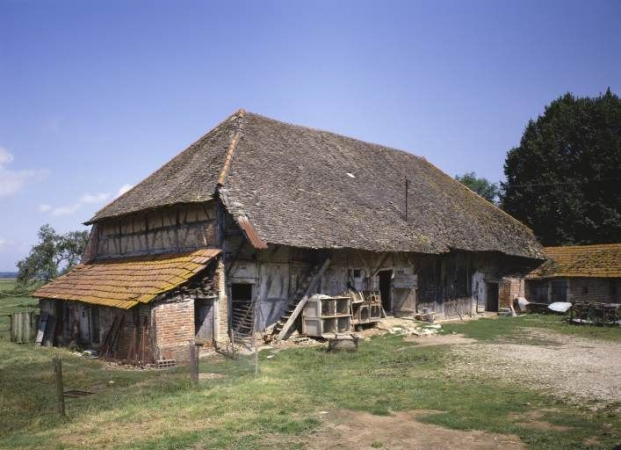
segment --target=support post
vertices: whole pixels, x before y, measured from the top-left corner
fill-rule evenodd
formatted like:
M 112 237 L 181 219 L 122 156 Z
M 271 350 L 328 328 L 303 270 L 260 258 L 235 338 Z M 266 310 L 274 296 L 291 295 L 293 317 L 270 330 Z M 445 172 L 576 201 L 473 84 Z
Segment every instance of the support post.
M 252 344 L 254 352 L 253 354 L 254 372 L 255 376 L 258 375 L 259 370 L 258 361 L 258 347 L 256 339 L 256 332 L 257 310 L 257 301 L 255 300 L 253 319 L 252 332 Z
M 53 357 L 53 365 L 56 383 L 57 397 L 57 412 L 61 417 L 65 417 L 65 408 L 64 391 L 62 369 L 62 359 L 59 357 Z
M 231 344 L 231 356 L 234 361 L 236 358 L 235 351 L 235 347 L 234 332 L 232 329 L 229 331 L 229 335 Z

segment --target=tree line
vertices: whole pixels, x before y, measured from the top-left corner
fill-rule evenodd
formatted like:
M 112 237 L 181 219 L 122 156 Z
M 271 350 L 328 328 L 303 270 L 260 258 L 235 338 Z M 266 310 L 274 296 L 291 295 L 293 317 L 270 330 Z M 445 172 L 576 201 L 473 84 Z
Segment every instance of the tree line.
M 621 99 L 609 90 L 596 98 L 578 97 L 568 93 L 553 101 L 536 120 L 528 121 L 519 145 L 509 150 L 504 163 L 504 173 L 507 180 L 496 184 L 479 177 L 473 172 L 455 178 L 531 228 L 541 243 L 546 246 L 554 246 L 621 242 Z

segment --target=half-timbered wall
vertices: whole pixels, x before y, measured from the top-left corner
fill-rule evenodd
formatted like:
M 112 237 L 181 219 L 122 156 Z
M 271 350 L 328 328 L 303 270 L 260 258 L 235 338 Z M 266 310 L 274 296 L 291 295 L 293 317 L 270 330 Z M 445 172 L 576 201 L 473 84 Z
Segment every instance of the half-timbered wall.
M 104 258 L 187 251 L 203 247 L 217 247 L 216 226 L 216 210 L 214 201 L 202 204 L 190 205 L 184 205 L 160 209 L 146 213 L 139 213 L 116 219 L 107 220 L 95 225 L 90 240 L 95 240 L 88 245 L 93 251 L 92 258 Z
M 277 321 L 284 311 L 289 299 L 295 292 L 300 280 L 315 265 L 319 265 L 329 255 L 331 263 L 320 282 L 316 292 L 331 295 L 337 295 L 351 289 L 360 290 L 380 290 L 379 271 L 391 270 L 391 312 L 396 315 L 411 315 L 424 309 L 436 312 L 437 316 L 448 318 L 461 316 L 485 310 L 484 293 L 488 283 L 502 283 L 505 276 L 530 270 L 518 259 L 495 253 L 477 253 L 457 252 L 441 255 L 429 255 L 405 253 L 378 253 L 344 249 L 331 251 L 298 249 L 284 246 L 270 246 L 268 250 L 254 251 L 239 234 L 225 238 L 227 284 L 228 290 L 233 283 L 252 283 L 254 295 L 260 302 L 257 312 L 257 327 L 261 329 Z M 477 300 L 483 300 L 482 304 L 477 305 Z

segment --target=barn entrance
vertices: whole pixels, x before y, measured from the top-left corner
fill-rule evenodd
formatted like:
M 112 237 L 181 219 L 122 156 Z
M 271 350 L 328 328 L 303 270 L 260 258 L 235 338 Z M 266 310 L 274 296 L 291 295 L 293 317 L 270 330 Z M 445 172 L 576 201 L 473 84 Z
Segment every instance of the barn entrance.
M 254 315 L 252 299 L 253 297 L 253 284 L 245 283 L 233 283 L 231 286 L 231 327 L 233 332 L 242 336 L 251 334 L 254 321 Z
M 383 270 L 378 272 L 379 280 L 379 287 L 381 298 L 383 308 L 385 312 L 392 312 L 392 280 L 393 270 Z
M 205 344 L 210 344 L 214 339 L 214 304 L 213 300 L 207 299 L 195 299 L 195 307 L 194 311 L 195 325 L 195 336 L 196 340 L 204 343 Z
M 486 306 L 485 311 L 498 312 L 499 304 L 499 283 L 494 283 L 486 282 L 487 289 L 486 296 Z

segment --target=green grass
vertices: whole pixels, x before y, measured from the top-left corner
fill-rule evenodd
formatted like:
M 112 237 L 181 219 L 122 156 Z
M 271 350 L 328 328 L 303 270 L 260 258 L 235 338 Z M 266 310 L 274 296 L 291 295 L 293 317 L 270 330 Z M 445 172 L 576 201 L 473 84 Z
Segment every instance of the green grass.
M 524 335 L 525 328 L 541 328 L 567 335 L 592 339 L 597 339 L 621 342 L 621 327 L 601 327 L 569 324 L 564 316 L 541 314 L 530 314 L 512 318 L 483 319 L 464 322 L 453 322 L 443 325 L 443 333 L 455 332 L 462 333 L 468 337 L 480 340 L 513 340 L 522 341 L 526 339 L 533 339 Z
M 584 449 L 586 439 L 597 438 L 598 444 L 589 448 L 610 448 L 621 440 L 619 413 L 612 407 L 594 412 L 586 408 L 568 405 L 539 393 L 516 386 L 512 382 L 464 381 L 439 374 L 449 359 L 449 349 L 444 347 L 417 348 L 395 335 L 384 335 L 362 342 L 358 353 L 326 353 L 323 348 L 297 348 L 275 352 L 267 350 L 260 353 L 261 374 L 254 377 L 250 357 L 237 361 L 214 359 L 201 361 L 201 372 L 227 375 L 221 378 L 202 379 L 198 389 L 190 387 L 185 367 L 167 371 L 117 370 L 96 360 L 83 358 L 64 349 L 40 348 L 0 341 L 0 448 L 36 448 L 40 449 L 83 448 L 181 449 L 190 448 L 228 449 L 303 448 L 325 419 L 319 412 L 343 408 L 383 415 L 398 411 L 421 409 L 443 411 L 420 420 L 450 428 L 516 434 L 532 449 Z M 66 389 L 98 390 L 95 396 L 67 400 L 68 418 L 62 419 L 54 415 L 55 395 L 51 361 L 53 355 L 63 356 Z M 497 339 L 502 333 L 517 331 L 529 321 L 520 318 L 513 324 L 508 320 L 480 320 L 445 327 L 481 339 Z M 523 414 L 551 407 L 563 409 L 561 414 L 550 414 L 544 418 L 553 424 L 571 426 L 569 431 L 543 431 L 516 424 L 509 414 Z M 28 301 L 2 298 L 0 312 Z M 533 319 L 544 326 L 554 328 L 554 324 L 545 325 L 549 319 Z M 378 441 L 368 444 L 377 449 L 384 444 Z

